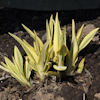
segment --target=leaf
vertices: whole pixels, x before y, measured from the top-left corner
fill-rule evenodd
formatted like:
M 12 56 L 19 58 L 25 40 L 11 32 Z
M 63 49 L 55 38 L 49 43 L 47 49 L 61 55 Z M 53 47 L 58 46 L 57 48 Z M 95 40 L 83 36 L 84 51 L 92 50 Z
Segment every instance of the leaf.
M 73 42 L 74 41 L 76 36 L 75 27 L 75 22 L 73 18 L 72 21 L 72 44 Z
M 12 57 L 14 65 L 16 65 L 13 67 L 15 67 L 17 74 L 22 74 L 18 65 L 14 57 Z M 4 66 L 4 65 L 3 64 L 3 66 Z
M 50 33 L 51 39 L 53 35 L 53 15 L 51 15 L 49 23 Z
M 12 37 L 18 41 L 21 45 L 29 57 L 29 58 L 37 63 L 38 63 L 38 57 L 35 51 L 29 46 L 25 43 L 19 38 L 11 33 L 9 33 Z M 25 41 L 25 40 L 24 39 L 24 41 Z
M 36 65 L 33 61 L 29 60 L 28 62 L 30 67 L 35 71 L 37 72 L 38 70 L 37 63 Z
M 11 60 L 6 57 L 4 57 L 7 67 L 7 69 L 8 69 L 14 72 L 15 73 L 17 73 L 14 65 L 11 61 L 9 61 Z
M 27 27 L 23 24 L 22 23 L 23 28 L 28 32 L 33 39 L 35 39 L 35 36 L 33 32 Z M 37 38 L 39 42 L 40 49 L 43 47 L 43 43 L 39 37 L 37 35 Z M 34 30 L 34 32 L 35 32 L 35 31 Z
M 84 26 L 84 24 L 83 24 L 80 29 L 78 33 L 77 32 L 77 37 L 76 37 L 78 45 L 79 45 L 80 41 L 80 37 L 81 37 Z
M 62 33 L 63 36 L 63 41 L 65 46 L 66 44 L 66 25 L 65 24 L 63 31 L 63 35 Z
M 48 46 L 50 42 L 50 40 L 48 40 L 44 45 L 41 52 L 39 62 L 38 64 L 41 65 L 41 68 L 39 69 L 43 70 L 45 59 L 46 55 L 46 51 Z
M 72 21 L 72 43 L 73 49 L 72 47 L 73 55 L 74 56 L 78 51 L 78 46 L 76 38 L 75 27 L 75 23 L 73 19 Z
M 51 36 L 50 35 L 50 31 L 48 23 L 48 20 L 46 20 L 46 32 L 47 36 L 46 34 L 47 38 L 47 42 L 49 40 Z
M 49 47 L 48 53 L 49 51 L 50 56 L 49 54 L 49 59 L 51 59 L 51 62 L 53 60 L 54 56 L 53 46 L 52 45 L 50 49 Z
M 36 49 L 38 56 L 40 54 L 41 50 L 39 45 L 39 41 L 37 39 L 36 32 L 35 34 L 35 39 L 34 43 L 35 51 Z
M 52 45 L 53 35 L 53 15 L 51 15 L 48 27 L 49 32 L 50 33 L 46 35 L 50 36 L 48 39 L 48 40 L 51 39 L 49 46 L 48 50 L 49 49 L 50 49 Z
M 76 57 L 77 58 L 73 61 L 73 65 L 74 67 L 77 61 L 78 61 L 78 57 Z
M 8 72 L 13 75 L 13 77 L 17 79 L 21 84 L 23 84 L 23 80 L 21 79 L 22 78 L 17 75 L 12 71 L 8 69 L 3 67 L 3 66 L 0 65 L 0 68 Z
M 83 58 L 79 64 L 77 71 L 77 72 L 81 74 L 83 70 L 84 66 L 84 64 L 85 58 Z
M 4 67 L 0 65 L 0 68 L 10 73 L 15 79 L 19 81 L 19 84 L 20 82 L 23 86 L 27 85 L 31 87 L 31 85 L 24 77 L 20 75 L 20 76 L 15 73 L 12 71 L 8 69 L 7 69 Z
M 22 41 L 28 46 L 26 47 L 29 47 L 32 51 L 36 52 L 36 53 L 37 55 L 37 51 L 34 49 L 36 48 L 32 46 L 25 40 Z
M 62 62 L 61 64 L 62 60 L 62 55 L 58 55 L 59 59 L 58 66 L 62 66 Z
M 58 71 L 64 71 L 68 68 L 65 66 L 61 66 L 53 65 L 53 68 Z
M 57 53 L 57 54 L 62 55 L 64 58 L 67 54 L 67 47 L 64 45 L 63 44 L 61 48 Z
M 57 51 L 61 48 L 61 40 L 62 38 L 61 37 L 62 35 L 59 23 L 58 14 L 57 12 L 56 14 L 56 18 L 55 21 L 56 19 L 55 23 L 54 36 L 54 41 L 53 46 L 55 54 L 56 55 L 57 55 Z
M 28 62 L 28 58 L 26 56 L 25 60 L 26 58 L 25 62 L 24 69 L 26 79 L 28 79 L 29 80 L 31 72 L 30 69 Z
M 48 66 L 46 70 L 47 73 L 50 68 L 51 68 L 52 64 L 51 62 L 48 62 Z
M 9 69 L 7 65 L 5 63 L 1 62 L 2 65 L 7 69 Z
M 34 37 L 37 48 L 37 49 L 40 54 L 41 49 L 42 51 L 43 43 L 39 37 L 37 36 L 35 31 L 34 30 L 35 38 Z
M 93 30 L 88 34 L 86 35 L 82 41 L 79 46 L 79 51 L 80 51 L 87 46 L 94 36 L 99 29 L 100 28 L 97 28 Z
M 45 62 L 44 67 L 42 71 L 45 72 L 47 72 L 50 68 L 52 64 L 53 63 L 49 62 L 51 59 L 51 55 L 53 51 L 53 45 L 47 53 Z
M 14 54 L 15 60 L 18 65 L 19 69 L 22 74 L 23 75 L 24 75 L 23 70 L 23 59 L 21 54 L 16 45 L 14 48 Z

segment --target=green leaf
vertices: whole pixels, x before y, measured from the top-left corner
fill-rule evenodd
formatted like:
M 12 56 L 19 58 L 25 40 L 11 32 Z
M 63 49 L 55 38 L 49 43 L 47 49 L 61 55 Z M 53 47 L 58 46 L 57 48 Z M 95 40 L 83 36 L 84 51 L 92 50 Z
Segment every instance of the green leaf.
M 44 66 L 44 65 L 46 54 L 47 47 L 49 46 L 50 40 L 48 40 L 44 45 L 41 52 L 39 62 L 38 64 L 41 65 L 41 68 L 39 69 L 43 70 Z
M 34 36 L 35 43 L 38 51 L 39 54 L 41 50 L 42 50 L 43 44 L 43 43 L 40 39 L 36 34 L 35 30 L 34 32 L 35 36 L 34 34 L 35 38 Z
M 78 51 L 78 46 L 76 38 L 75 25 L 75 23 L 73 19 L 72 21 L 72 41 L 73 51 L 72 49 L 73 53 L 73 57 Z M 74 57 L 74 59 L 75 59 L 75 58 Z
M 51 68 L 52 64 L 51 62 L 48 62 L 48 66 L 46 70 L 47 71 L 43 71 L 47 73 L 50 68 Z
M 23 75 L 24 75 L 23 70 L 23 59 L 21 54 L 16 45 L 14 48 L 14 54 L 15 60 L 18 65 L 19 69 L 22 74 Z
M 49 40 L 51 36 L 50 35 L 50 31 L 48 23 L 48 20 L 46 20 L 46 30 L 47 38 L 47 42 Z
M 37 52 L 34 48 L 36 47 L 31 46 L 27 41 L 23 40 L 23 41 L 27 46 L 28 47 L 33 51 L 36 52 L 37 55 Z
M 80 75 L 81 74 L 83 70 L 84 66 L 84 64 L 85 58 L 83 58 L 79 64 L 77 71 Z
M 35 39 L 35 34 L 27 27 L 23 24 L 22 23 L 23 28 L 28 32 L 33 39 Z M 42 49 L 43 45 L 43 43 L 39 37 L 37 35 L 37 38 L 39 42 L 40 49 Z M 36 33 L 35 30 L 34 32 Z
M 53 63 L 49 62 L 51 59 L 51 55 L 53 51 L 53 45 L 47 53 L 45 62 L 44 67 L 42 71 L 45 72 L 47 72 L 50 68 L 52 64 Z
M 48 50 L 49 49 L 52 47 L 53 43 L 52 44 L 53 36 L 53 15 L 51 15 L 49 23 L 49 27 L 50 37 L 49 39 L 51 39 L 49 46 Z
M 6 71 L 12 75 L 15 79 L 19 81 L 19 83 L 20 83 L 24 86 L 28 85 L 29 86 L 31 87 L 31 85 L 23 76 L 16 73 L 11 70 L 4 67 L 0 65 L 0 68 Z
M 17 74 L 22 74 L 24 73 L 21 73 L 20 66 L 19 67 L 14 57 L 12 57 L 14 65 L 16 65 L 13 67 L 15 67 Z M 3 66 L 4 66 L 4 65 L 3 64 Z
M 1 62 L 2 65 L 7 69 L 9 69 L 5 63 Z
M 72 21 L 72 44 L 74 42 L 76 35 L 75 26 L 75 22 L 73 18 Z
M 12 37 L 18 41 L 21 45 L 29 57 L 29 58 L 37 63 L 38 63 L 38 57 L 35 51 L 29 46 L 21 40 L 21 39 L 14 35 L 10 33 L 9 33 Z M 24 41 L 25 41 L 25 40 L 24 39 Z
M 53 65 L 53 68 L 58 71 L 64 71 L 68 68 L 65 66 L 61 66 Z
M 79 51 L 80 51 L 87 46 L 94 36 L 99 29 L 100 28 L 97 28 L 95 29 L 85 36 L 81 43 L 80 43 L 79 47 Z
M 65 24 L 63 31 L 63 35 L 62 33 L 63 37 L 63 41 L 65 46 L 66 46 L 66 26 Z
M 68 50 L 66 46 L 64 45 L 63 44 L 61 48 L 57 53 L 57 54 L 62 55 L 64 58 L 67 54 L 67 50 Z
M 84 24 L 83 24 L 80 29 L 78 33 L 77 34 L 77 38 L 76 36 L 77 40 L 78 46 L 80 44 L 80 40 L 82 33 L 84 26 Z
M 62 43 L 61 45 L 61 41 L 62 37 L 61 39 L 62 33 L 60 27 L 58 16 L 58 13 L 56 13 L 55 25 L 54 34 L 54 41 L 53 46 L 55 54 L 56 55 L 57 55 L 57 51 L 60 50 Z
M 30 67 L 35 71 L 37 72 L 38 70 L 37 63 L 36 65 L 33 61 L 29 60 L 28 62 Z
M 37 55 L 40 55 L 40 51 L 41 53 L 40 49 L 39 42 L 38 42 L 36 34 L 35 33 L 35 37 L 34 46 L 35 50 L 37 53 Z
M 26 58 L 25 62 L 24 69 L 26 79 L 28 79 L 29 80 L 31 72 L 30 69 L 28 62 L 28 58 L 26 56 L 25 60 Z
M 13 77 L 17 79 L 21 84 L 25 84 L 25 83 L 21 76 L 20 77 L 12 71 L 8 69 L 7 69 L 0 65 L 0 68 L 8 72 L 12 75 L 13 75 Z
M 18 73 L 16 71 L 16 66 L 15 68 L 14 64 L 10 61 L 11 60 L 6 57 L 4 57 L 7 67 L 7 69 L 8 69 L 14 72 L 14 73 Z
M 50 33 L 51 39 L 53 35 L 53 15 L 51 15 L 49 23 Z

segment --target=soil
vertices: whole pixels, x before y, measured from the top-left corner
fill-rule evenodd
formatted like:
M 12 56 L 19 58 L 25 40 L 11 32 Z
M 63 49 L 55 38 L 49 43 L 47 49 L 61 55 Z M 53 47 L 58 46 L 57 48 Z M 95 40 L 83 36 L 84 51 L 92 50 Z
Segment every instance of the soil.
M 85 49 L 80 52 L 79 57 L 79 62 L 84 56 L 85 58 L 85 66 L 83 71 L 82 74 L 78 75 L 68 76 L 64 78 L 61 80 L 56 81 L 55 77 L 46 78 L 44 82 L 42 83 L 35 83 L 33 84 L 33 88 L 29 93 L 25 92 L 25 88 L 20 85 L 18 81 L 11 77 L 5 78 L 4 80 L 0 80 L 0 95 L 0 100 L 100 100 L 100 41 L 100 30 L 99 30 L 88 46 Z M 52 13 L 55 17 L 56 11 L 49 12 L 45 11 L 35 11 L 18 9 L 14 9 L 2 8 L 1 6 L 0 11 L 0 61 L 4 62 L 4 58 L 2 57 L 6 56 L 10 58 L 12 61 L 13 51 L 14 45 L 17 45 L 21 52 L 23 56 L 26 54 L 18 42 L 14 40 L 11 36 L 8 35 L 8 31 L 18 36 L 22 39 L 24 39 L 28 41 L 31 45 L 33 44 L 33 40 L 23 28 L 22 29 L 21 23 L 25 24 L 27 26 L 32 30 L 36 30 L 38 36 L 45 42 L 45 36 L 44 34 L 46 33 L 45 28 L 45 23 L 46 19 L 49 19 Z M 95 28 L 100 26 L 100 9 L 90 9 L 92 10 L 87 10 L 67 11 L 60 11 L 59 14 L 59 18 L 61 22 L 62 29 L 64 25 L 66 25 L 67 31 L 66 33 L 67 37 L 71 38 L 71 20 L 75 18 L 76 26 L 76 32 L 80 28 L 83 22 L 85 26 L 83 32 L 82 38 L 89 32 Z M 2 76 L 6 77 L 10 75 L 4 71 L 0 69 L 0 79 L 1 79 Z M 38 82 L 38 79 L 34 81 Z

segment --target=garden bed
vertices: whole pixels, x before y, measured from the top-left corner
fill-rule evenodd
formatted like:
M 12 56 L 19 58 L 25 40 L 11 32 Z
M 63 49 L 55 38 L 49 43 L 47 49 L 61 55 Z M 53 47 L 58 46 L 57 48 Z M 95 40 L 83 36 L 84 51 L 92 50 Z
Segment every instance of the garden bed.
M 55 81 L 55 77 L 50 78 L 46 78 L 44 82 L 42 83 L 38 83 L 38 81 L 38 79 L 35 79 L 34 72 L 32 76 L 34 81 L 37 82 L 33 84 L 33 89 L 28 93 L 25 92 L 25 88 L 20 85 L 14 78 L 10 77 L 4 80 L 0 81 L 0 100 L 16 100 L 20 99 L 25 100 L 83 100 L 84 97 L 85 99 L 86 100 L 100 100 L 100 95 L 99 97 L 100 89 L 100 44 L 99 40 L 100 34 L 100 29 L 98 32 L 87 47 L 79 53 L 79 60 L 85 57 L 85 67 L 82 74 L 73 76 L 69 76 L 60 80 Z M 17 9 L 13 9 L 1 8 L 0 11 L 0 61 L 4 61 L 3 56 L 5 55 L 9 57 L 11 59 L 13 52 L 14 45 L 18 46 L 23 56 L 26 55 L 24 51 L 16 40 L 15 40 L 10 36 L 9 36 L 7 32 L 11 32 L 15 34 L 21 38 L 27 40 L 31 45 L 33 44 L 33 40 L 23 28 L 22 29 L 21 23 L 25 24 L 27 26 L 31 29 L 35 29 L 37 33 L 38 36 L 44 41 L 45 41 L 45 37 L 44 39 L 43 36 L 45 33 L 45 20 L 49 18 L 52 13 L 55 17 L 56 12 L 33 11 Z M 61 22 L 61 26 L 63 29 L 63 25 L 67 25 L 67 37 L 69 34 L 69 38 L 71 38 L 71 22 L 72 18 L 75 19 L 76 24 L 76 28 L 77 32 L 78 30 L 84 22 L 85 26 L 83 33 L 83 37 L 90 31 L 96 27 L 100 27 L 100 9 L 96 9 L 98 10 L 87 10 L 67 11 L 60 11 L 59 14 L 59 18 Z M 10 75 L 2 70 L 0 70 L 0 77 Z

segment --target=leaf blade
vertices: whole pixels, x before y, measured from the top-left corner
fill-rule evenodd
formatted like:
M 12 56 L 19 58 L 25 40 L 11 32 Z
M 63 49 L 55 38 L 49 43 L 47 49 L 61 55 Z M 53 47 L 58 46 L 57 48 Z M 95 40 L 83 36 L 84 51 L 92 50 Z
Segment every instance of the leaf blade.
M 68 68 L 65 66 L 61 66 L 53 65 L 53 68 L 58 71 L 64 71 Z
M 100 28 L 97 28 L 95 29 L 85 36 L 81 43 L 80 43 L 79 47 L 79 51 L 80 51 L 87 46 L 94 36 L 99 29 Z

